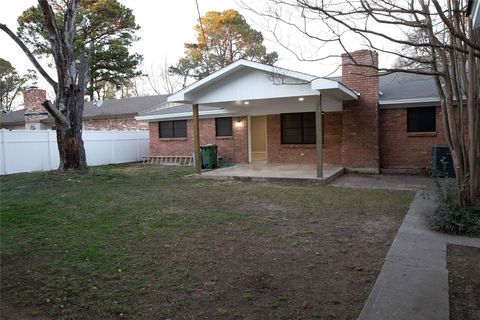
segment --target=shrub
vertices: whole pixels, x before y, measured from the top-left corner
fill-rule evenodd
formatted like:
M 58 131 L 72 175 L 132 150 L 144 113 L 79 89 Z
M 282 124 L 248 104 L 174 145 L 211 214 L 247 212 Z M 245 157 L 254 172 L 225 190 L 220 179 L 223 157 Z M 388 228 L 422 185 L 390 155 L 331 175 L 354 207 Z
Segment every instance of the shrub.
M 435 176 L 434 175 L 435 185 L 435 199 L 438 205 L 431 215 L 429 223 L 432 229 L 448 233 L 457 234 L 463 234 L 473 236 L 480 236 L 480 207 L 471 206 L 471 207 L 462 208 L 458 205 L 457 194 L 457 187 L 454 179 L 441 179 Z

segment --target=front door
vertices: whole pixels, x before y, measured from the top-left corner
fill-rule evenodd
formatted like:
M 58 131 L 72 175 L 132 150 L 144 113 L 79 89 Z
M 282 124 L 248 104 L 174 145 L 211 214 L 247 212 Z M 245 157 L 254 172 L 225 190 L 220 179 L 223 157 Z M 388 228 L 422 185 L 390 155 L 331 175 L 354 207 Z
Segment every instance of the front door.
M 250 129 L 251 139 L 251 162 L 267 162 L 267 131 L 266 116 L 252 116 L 250 119 L 250 125 L 251 131 Z

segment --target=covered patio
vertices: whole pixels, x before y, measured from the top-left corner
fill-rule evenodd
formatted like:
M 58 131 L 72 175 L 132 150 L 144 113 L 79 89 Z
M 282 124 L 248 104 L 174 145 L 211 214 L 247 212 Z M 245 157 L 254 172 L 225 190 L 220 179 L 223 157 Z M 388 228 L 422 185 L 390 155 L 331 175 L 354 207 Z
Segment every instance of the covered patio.
M 194 163 L 196 174 L 208 177 L 241 177 L 279 179 L 329 179 L 343 173 L 343 167 L 324 164 L 324 133 L 323 114 L 328 113 L 338 113 L 343 111 L 343 101 L 358 100 L 358 94 L 337 81 L 244 60 L 240 60 L 168 97 L 168 102 L 192 105 L 192 112 L 188 115 L 184 112 L 181 117 L 191 117 L 193 121 Z M 200 153 L 200 118 L 221 116 L 245 117 L 246 121 L 237 120 L 235 126 L 247 126 L 248 163 L 202 173 Z M 308 144 L 313 148 L 309 153 L 311 165 L 298 161 L 289 154 L 289 164 L 276 164 L 284 162 L 283 155 L 276 154 L 275 146 L 295 145 L 299 142 L 284 139 L 287 134 L 282 126 L 288 127 L 288 121 L 295 122 L 289 114 L 299 114 L 308 112 L 308 120 L 305 116 L 300 121 L 309 125 L 301 128 L 302 146 Z M 277 122 L 283 131 L 272 140 L 272 134 L 268 125 L 272 115 L 278 115 Z M 302 157 L 304 152 L 298 152 Z

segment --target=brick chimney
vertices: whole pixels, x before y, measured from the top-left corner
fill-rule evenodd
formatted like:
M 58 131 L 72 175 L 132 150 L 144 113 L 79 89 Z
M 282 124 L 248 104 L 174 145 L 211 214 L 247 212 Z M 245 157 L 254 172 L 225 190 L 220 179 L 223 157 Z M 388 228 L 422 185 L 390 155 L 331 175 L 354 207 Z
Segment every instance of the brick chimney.
M 25 115 L 24 113 L 25 125 L 25 130 L 37 130 L 44 129 L 40 121 L 48 116 L 48 113 L 45 108 L 41 105 L 46 99 L 46 91 L 35 87 L 31 87 L 28 89 L 23 91 L 24 103 L 24 107 Z
M 378 108 L 379 96 L 379 85 L 378 70 L 369 66 L 378 67 L 378 54 L 376 51 L 364 50 L 360 50 L 346 54 L 342 54 L 342 77 L 341 82 L 353 90 L 360 94 L 359 99 L 355 101 L 344 103 L 343 119 L 342 152 L 342 164 L 345 168 L 361 172 L 379 173 L 379 112 Z

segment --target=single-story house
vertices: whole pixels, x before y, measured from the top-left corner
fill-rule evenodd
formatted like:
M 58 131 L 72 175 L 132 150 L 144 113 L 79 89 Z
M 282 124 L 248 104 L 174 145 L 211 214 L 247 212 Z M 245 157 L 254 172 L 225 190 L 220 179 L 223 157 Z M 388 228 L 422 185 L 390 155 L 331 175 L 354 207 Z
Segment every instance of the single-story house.
M 148 125 L 135 119 L 140 112 L 165 104 L 168 95 L 154 95 L 147 96 L 97 101 L 85 101 L 83 116 L 83 130 L 148 130 Z M 46 91 L 34 87 L 23 92 L 24 104 L 24 109 L 17 110 L 9 112 L 0 111 L 0 129 L 19 130 L 42 130 L 55 128 L 55 121 L 41 104 L 46 100 Z
M 340 77 L 325 78 L 249 61 L 240 60 L 169 96 L 168 101 L 176 105 L 172 107 L 155 109 L 139 113 L 136 119 L 149 122 L 150 156 L 191 156 L 197 149 L 196 136 L 201 144 L 211 143 L 218 145 L 218 155 L 233 163 L 316 164 L 320 177 L 323 163 L 337 165 L 353 171 L 376 173 L 420 173 L 430 166 L 432 146 L 446 144 L 441 117 L 440 103 L 431 77 L 408 73 L 399 73 L 379 75 L 377 69 L 361 66 L 366 65 L 378 66 L 377 52 L 361 50 L 350 53 L 360 65 L 355 65 L 348 54 L 342 55 L 342 73 Z

